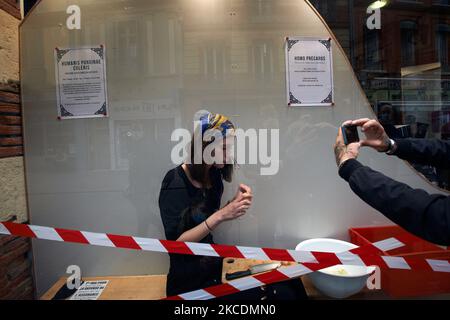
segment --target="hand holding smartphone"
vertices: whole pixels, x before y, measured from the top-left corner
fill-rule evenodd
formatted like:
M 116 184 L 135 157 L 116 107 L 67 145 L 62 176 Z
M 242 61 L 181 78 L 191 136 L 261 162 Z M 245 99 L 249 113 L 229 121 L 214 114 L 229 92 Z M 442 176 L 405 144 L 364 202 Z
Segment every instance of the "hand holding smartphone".
M 352 143 L 359 142 L 359 137 L 357 127 L 356 125 L 345 125 L 341 127 L 343 137 L 345 145 L 348 145 Z

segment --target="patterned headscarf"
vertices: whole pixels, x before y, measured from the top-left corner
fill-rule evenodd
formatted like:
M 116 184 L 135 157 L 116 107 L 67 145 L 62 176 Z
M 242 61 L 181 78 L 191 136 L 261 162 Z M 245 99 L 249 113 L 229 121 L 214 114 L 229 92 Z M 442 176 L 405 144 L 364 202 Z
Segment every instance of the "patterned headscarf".
M 233 124 L 226 116 L 219 114 L 214 114 L 207 111 L 199 115 L 199 120 L 201 124 L 202 136 L 207 130 L 211 129 L 215 129 L 220 131 L 225 138 L 228 129 L 228 133 L 233 132 L 235 128 Z

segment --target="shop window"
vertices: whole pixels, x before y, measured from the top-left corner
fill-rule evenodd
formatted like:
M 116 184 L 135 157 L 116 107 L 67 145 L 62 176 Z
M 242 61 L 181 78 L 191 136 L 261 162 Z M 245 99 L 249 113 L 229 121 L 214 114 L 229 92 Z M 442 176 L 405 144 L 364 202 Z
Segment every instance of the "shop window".
M 272 10 L 272 1 L 268 0 L 257 0 L 254 4 L 256 10 L 254 11 L 256 12 L 258 16 L 267 16 L 271 14 Z
M 450 93 L 449 65 L 450 57 L 450 26 L 448 22 L 448 13 L 444 12 L 445 8 L 436 11 L 436 6 L 447 6 L 450 1 L 393 1 L 381 9 L 381 30 L 370 30 L 365 27 L 367 19 L 366 11 L 368 2 L 356 1 L 348 14 L 354 17 L 353 24 L 349 23 L 342 14 L 332 13 L 341 23 L 337 24 L 328 18 L 325 1 L 313 2 L 335 33 L 345 28 L 351 30 L 352 26 L 363 26 L 361 32 L 350 33 L 350 47 L 355 54 L 355 59 L 350 59 L 355 71 L 378 118 L 394 138 L 427 138 L 450 139 L 448 118 Z M 450 174 L 435 168 L 411 164 L 433 183 L 443 188 L 450 189 Z
M 111 170 L 111 154 L 110 150 L 111 146 L 109 139 L 110 130 L 109 121 L 99 121 L 94 121 L 86 123 L 86 128 L 88 133 L 86 136 L 87 143 L 88 149 L 87 147 L 88 166 L 90 171 L 103 170 Z
M 174 16 L 172 17 L 164 13 L 152 15 L 146 22 L 147 44 L 147 58 L 148 74 L 151 76 L 162 76 L 173 75 L 177 74 L 178 66 L 177 49 L 176 45 L 179 34 L 179 20 Z
M 336 16 L 336 0 L 313 0 L 311 2 L 316 9 L 318 10 L 322 17 L 324 17 L 328 23 L 331 23 L 335 21 L 337 17 Z
M 416 64 L 416 40 L 417 26 L 416 22 L 412 21 L 400 21 L 401 37 L 401 66 L 403 67 L 408 66 L 412 66 Z
M 381 59 L 380 46 L 380 34 L 379 30 L 370 30 L 364 27 L 364 53 L 365 69 L 370 70 L 378 70 L 382 69 Z
M 229 59 L 229 47 L 225 45 L 222 41 L 215 41 L 211 42 L 200 48 L 201 52 L 201 69 L 203 74 L 206 79 L 211 80 L 223 80 L 226 73 L 228 73 Z
M 263 40 L 259 41 L 255 41 L 253 44 L 251 53 L 253 64 L 253 73 L 257 79 L 272 79 L 274 72 L 274 64 L 272 44 L 268 41 Z
M 450 59 L 450 52 L 449 48 L 450 40 L 450 25 L 438 25 L 436 35 L 436 44 L 437 60 L 441 63 L 441 67 L 442 71 L 446 72 L 450 71 L 449 63 Z
M 113 38 L 113 42 L 118 50 L 113 50 L 111 53 L 115 63 L 112 64 L 115 76 L 126 77 L 133 77 L 138 71 L 139 66 L 138 59 L 138 38 L 139 26 L 137 20 L 133 19 L 134 20 L 127 20 L 117 21 L 113 23 L 113 31 L 109 36 Z

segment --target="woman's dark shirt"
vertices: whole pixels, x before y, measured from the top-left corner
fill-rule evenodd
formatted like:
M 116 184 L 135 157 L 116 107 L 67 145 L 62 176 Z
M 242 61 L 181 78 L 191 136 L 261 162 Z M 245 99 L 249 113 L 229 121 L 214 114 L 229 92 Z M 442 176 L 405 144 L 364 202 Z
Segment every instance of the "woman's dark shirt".
M 201 189 L 193 186 L 183 169 L 181 165 L 167 172 L 162 183 L 159 198 L 159 202 L 160 212 L 167 240 L 176 240 L 186 231 L 193 228 L 203 222 L 208 217 L 220 208 L 220 203 L 223 192 L 223 185 L 221 175 L 219 170 L 215 168 L 210 169 L 211 177 L 212 187 L 208 189 Z M 221 278 L 222 262 L 222 258 L 209 257 L 174 254 L 170 254 L 170 268 L 168 273 L 166 290 L 167 296 L 175 295 L 203 288 L 219 282 Z M 212 235 L 208 234 L 205 238 L 200 241 L 202 243 L 214 243 Z

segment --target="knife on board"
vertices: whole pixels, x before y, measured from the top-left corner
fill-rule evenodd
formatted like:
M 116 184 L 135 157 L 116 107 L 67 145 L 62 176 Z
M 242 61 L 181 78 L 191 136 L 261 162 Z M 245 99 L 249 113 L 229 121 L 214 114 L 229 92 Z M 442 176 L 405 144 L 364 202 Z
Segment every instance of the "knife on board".
M 277 263 L 267 263 L 255 265 L 246 270 L 232 273 L 227 273 L 224 278 L 228 281 L 247 276 L 264 272 L 276 269 L 280 267 L 282 263 L 278 262 L 275 262 Z

